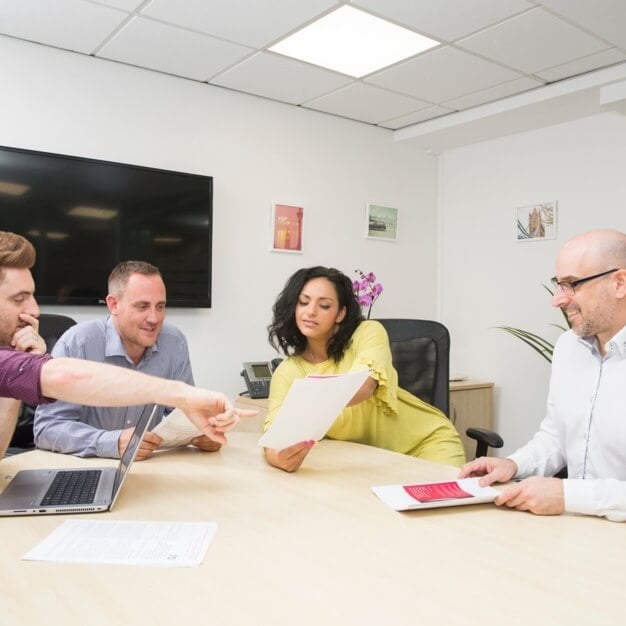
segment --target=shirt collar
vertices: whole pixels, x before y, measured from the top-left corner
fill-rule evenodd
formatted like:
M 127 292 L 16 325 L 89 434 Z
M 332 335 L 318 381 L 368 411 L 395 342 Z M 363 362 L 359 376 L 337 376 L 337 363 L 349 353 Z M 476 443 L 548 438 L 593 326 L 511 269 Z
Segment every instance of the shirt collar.
M 621 358 L 626 358 L 626 325 L 612 337 L 604 346 L 606 356 L 616 355 Z M 578 340 L 592 352 L 599 353 L 598 348 L 598 342 L 596 336 L 592 336 L 588 337 L 578 337 Z
M 622 358 L 626 358 L 626 325 L 610 340 L 606 343 L 605 348 L 606 354 L 614 354 Z
M 133 362 L 128 355 L 123 343 L 111 316 L 110 315 L 106 318 L 105 325 L 105 357 L 116 356 L 124 357 L 131 363 Z M 147 360 L 154 353 L 158 352 L 158 340 L 154 345 L 147 348 L 146 349 L 140 362 Z

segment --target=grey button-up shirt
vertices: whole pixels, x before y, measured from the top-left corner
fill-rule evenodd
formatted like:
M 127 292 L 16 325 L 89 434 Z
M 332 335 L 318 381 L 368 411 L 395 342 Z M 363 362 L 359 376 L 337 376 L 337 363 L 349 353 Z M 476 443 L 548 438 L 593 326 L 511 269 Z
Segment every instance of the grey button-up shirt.
M 110 315 L 104 320 L 95 320 L 80 323 L 70 328 L 57 342 L 52 352 L 53 356 L 77 358 L 106 363 L 131 369 L 147 374 L 194 384 L 189 358 L 187 342 L 183 334 L 171 324 L 164 323 L 156 344 L 146 350 L 141 361 L 136 366 L 128 356 Z M 58 401 L 51 404 L 39 406 L 36 412 L 34 426 L 35 444 L 42 449 L 82 456 L 93 456 L 119 458 L 118 441 L 121 431 L 136 424 L 143 409 L 143 405 L 126 407 L 93 407 Z M 153 424 L 159 423 L 166 411 L 166 407 L 158 407 Z

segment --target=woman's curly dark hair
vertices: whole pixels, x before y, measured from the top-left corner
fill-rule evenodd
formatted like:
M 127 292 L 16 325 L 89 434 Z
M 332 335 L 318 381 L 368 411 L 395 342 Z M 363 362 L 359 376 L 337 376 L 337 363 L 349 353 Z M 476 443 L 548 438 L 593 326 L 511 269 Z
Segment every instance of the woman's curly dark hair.
M 299 296 L 306 283 L 315 278 L 325 278 L 334 285 L 338 300 L 340 310 L 345 307 L 346 312 L 343 319 L 338 325 L 337 331 L 331 338 L 327 347 L 327 351 L 330 358 L 339 361 L 348 345 L 355 330 L 363 319 L 360 307 L 353 292 L 351 279 L 337 269 L 318 266 L 299 270 L 292 275 L 279 295 L 273 307 L 273 321 L 268 327 L 268 336 L 270 344 L 287 355 L 303 353 L 307 345 L 306 337 L 298 329 L 295 318 L 295 312 Z

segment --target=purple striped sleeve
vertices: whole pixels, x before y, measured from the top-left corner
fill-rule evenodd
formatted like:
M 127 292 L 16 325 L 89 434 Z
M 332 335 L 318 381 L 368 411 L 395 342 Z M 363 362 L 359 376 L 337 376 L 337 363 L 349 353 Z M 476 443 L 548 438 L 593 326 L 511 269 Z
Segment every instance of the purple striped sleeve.
M 27 404 L 34 405 L 53 402 L 53 399 L 42 396 L 41 385 L 41 371 L 44 364 L 52 357 L 48 354 L 40 355 L 17 351 L 9 348 L 0 348 L 0 396 L 19 399 Z

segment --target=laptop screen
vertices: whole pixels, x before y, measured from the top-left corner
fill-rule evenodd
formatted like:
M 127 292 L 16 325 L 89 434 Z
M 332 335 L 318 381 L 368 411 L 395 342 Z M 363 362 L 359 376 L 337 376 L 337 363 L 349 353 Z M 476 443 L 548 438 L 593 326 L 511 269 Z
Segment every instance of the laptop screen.
M 150 424 L 156 412 L 158 405 L 146 405 L 143 410 L 137 423 L 134 431 L 118 465 L 114 481 L 112 500 L 113 503 L 131 465 L 144 435 Z

